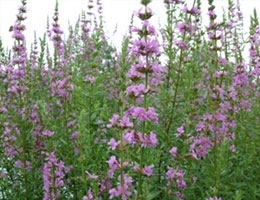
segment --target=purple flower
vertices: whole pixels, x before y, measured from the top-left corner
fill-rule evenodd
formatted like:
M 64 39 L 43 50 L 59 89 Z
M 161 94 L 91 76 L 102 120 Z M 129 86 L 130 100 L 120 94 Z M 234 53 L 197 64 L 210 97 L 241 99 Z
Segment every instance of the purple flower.
M 148 20 L 151 16 L 152 18 L 153 13 L 151 8 L 147 7 L 146 6 L 144 11 L 143 12 L 143 8 L 141 8 L 137 11 L 134 12 L 134 14 L 142 20 Z
M 145 75 L 137 71 L 136 70 L 135 68 L 131 68 L 128 72 L 128 74 L 127 74 L 129 78 L 133 81 L 135 81 L 145 77 Z
M 215 18 L 216 17 L 216 13 L 214 11 L 210 10 L 209 12 L 208 10 L 208 14 L 211 18 Z
M 184 133 L 184 127 L 182 126 L 178 128 L 177 129 L 178 133 L 175 134 L 176 137 L 182 136 Z
M 21 160 L 17 160 L 15 163 L 15 165 L 19 168 L 24 168 L 24 164 Z
M 197 182 L 197 177 L 194 176 L 192 179 L 194 184 L 195 183 Z
M 42 132 L 43 137 L 44 136 L 46 136 L 50 137 L 54 135 L 54 133 L 55 132 L 46 130 Z
M 169 151 L 172 155 L 174 159 L 177 155 L 177 147 L 172 147 L 173 148 Z
M 133 123 L 131 122 L 130 121 L 129 117 L 125 115 L 122 120 L 120 120 L 120 116 L 116 114 L 114 114 L 112 118 L 110 120 L 111 123 L 106 126 L 109 128 L 110 128 L 115 125 L 115 126 L 123 128 L 128 127 L 133 127 Z
M 171 167 L 166 173 L 167 178 L 169 179 L 173 179 L 175 175 L 175 172 Z
M 152 57 L 154 55 L 158 55 L 160 54 L 158 42 L 154 39 L 151 39 L 149 36 L 146 40 L 143 38 L 140 40 L 135 40 L 134 43 L 133 48 L 132 50 L 134 55 L 138 56 L 143 55 L 143 56 L 148 55 L 150 57 Z
M 85 173 L 88 175 L 90 179 L 97 179 L 99 177 L 95 175 L 91 175 L 86 169 Z
M 194 7 L 189 11 L 193 14 L 200 14 L 202 12 L 196 7 Z
M 1 107 L 3 108 L 0 108 L 0 112 L 5 113 L 7 112 L 7 109 L 5 107 Z
M 148 90 L 149 89 L 145 89 L 145 85 L 144 84 L 141 84 L 137 85 L 133 85 L 129 86 L 126 90 L 126 96 L 134 96 L 136 97 L 140 95 L 145 94 Z
M 185 50 L 189 48 L 187 47 L 189 47 L 187 43 L 184 42 L 186 41 L 180 40 L 175 42 L 176 46 L 180 47 L 178 48 L 183 48 Z
M 114 138 L 111 138 L 109 142 L 107 143 L 109 144 L 111 149 L 114 150 L 115 150 L 120 143 L 120 141 L 116 142 Z
M 123 186 L 119 185 L 118 184 L 117 188 L 114 188 L 110 190 L 109 189 L 110 197 L 108 198 L 112 199 L 114 199 L 112 198 L 116 196 L 116 197 L 121 195 L 122 196 L 122 200 L 126 200 L 127 198 L 127 197 L 131 196 L 131 192 L 127 190 L 132 187 L 131 186 L 131 185 L 133 181 L 131 177 L 127 177 L 129 176 L 126 174 L 124 174 L 123 177 Z M 121 180 L 121 176 L 120 177 L 119 175 L 118 180 Z
M 205 123 L 201 121 L 199 121 L 199 122 L 195 128 L 195 129 L 197 132 L 202 131 L 205 127 Z
M 207 153 L 207 149 L 211 148 L 213 144 L 212 143 L 209 138 L 203 137 L 201 138 L 196 138 L 192 144 L 190 146 L 190 150 L 192 153 L 197 152 L 195 153 L 201 157 L 205 158 L 205 157 Z
M 69 121 L 67 124 L 68 129 L 69 128 L 73 126 L 76 122 L 74 119 L 73 121 Z
M 231 145 L 230 148 L 231 151 L 234 152 L 236 151 L 236 149 L 234 145 Z
M 154 122 L 158 123 L 158 115 L 155 111 L 153 107 L 149 107 L 147 113 L 149 119 L 154 121 Z
M 124 118 L 120 121 L 119 126 L 122 127 L 133 127 L 133 123 L 131 122 L 130 121 L 129 117 L 125 116 L 122 117 Z
M 166 173 L 167 179 L 169 179 L 168 186 L 169 186 L 172 180 L 176 180 L 177 185 L 180 189 L 184 190 L 186 188 L 186 184 L 184 180 L 184 174 L 182 169 L 174 169 L 170 168 Z
M 156 146 L 158 141 L 155 133 L 151 132 L 150 133 L 149 141 L 148 145 L 151 147 L 155 147 Z
M 106 126 L 109 128 L 110 128 L 117 123 L 120 118 L 120 116 L 116 114 L 113 114 L 113 117 L 109 120 L 110 122 L 111 123 Z
M 93 195 L 91 189 L 88 190 L 88 195 L 87 196 L 83 196 L 83 200 L 92 200 L 93 199 Z
M 190 32 L 188 33 L 193 34 L 194 33 L 194 29 L 192 25 L 184 23 L 183 21 L 182 23 L 178 23 L 177 26 L 177 27 L 182 35 L 183 34 L 186 32 Z
M 154 108 L 150 107 L 149 108 L 147 112 L 146 112 L 145 108 L 141 107 L 137 107 L 133 106 L 132 107 L 124 113 L 127 115 L 131 115 L 135 118 L 136 118 L 141 121 L 152 120 L 156 122 L 158 122 L 158 115 L 159 114 L 155 113 Z
M 107 161 L 108 164 L 111 169 L 115 171 L 118 167 L 118 161 L 117 161 L 115 156 L 111 156 L 109 161 Z
M 76 140 L 77 137 L 80 133 L 81 132 L 77 131 L 73 133 L 70 138 L 72 140 Z
M 135 135 L 135 131 L 133 130 L 129 130 L 131 131 L 127 131 L 127 132 L 123 137 L 123 141 L 126 142 L 127 142 L 133 145 L 136 143 Z
M 84 78 L 84 81 L 87 81 L 91 83 L 89 84 L 95 85 L 96 82 L 96 78 L 92 76 L 88 75 Z
M 153 164 L 149 166 L 143 168 L 142 171 L 145 175 L 150 176 L 154 175 L 153 174 L 152 169 L 154 166 Z

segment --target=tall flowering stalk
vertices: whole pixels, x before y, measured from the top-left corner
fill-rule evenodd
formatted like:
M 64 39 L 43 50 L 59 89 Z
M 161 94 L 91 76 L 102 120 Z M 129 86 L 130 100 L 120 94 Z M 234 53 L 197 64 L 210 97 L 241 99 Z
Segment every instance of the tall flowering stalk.
M 160 54 L 158 42 L 154 38 L 157 34 L 154 27 L 150 24 L 149 20 L 153 14 L 151 8 L 148 7 L 150 1 L 143 0 L 141 4 L 145 7 L 139 10 L 136 14 L 142 21 L 142 28 L 133 28 L 133 31 L 138 33 L 139 39 L 134 41 L 132 49 L 132 53 L 136 56 L 136 63 L 130 68 L 129 75 L 130 79 L 134 82 L 138 81 L 143 83 L 136 85 L 129 86 L 126 91 L 134 97 L 134 105 L 142 101 L 143 107 L 132 106 L 126 113 L 136 119 L 135 124 L 138 124 L 138 121 L 141 121 L 142 127 L 142 133 L 137 133 L 140 140 L 145 142 L 145 138 L 149 137 L 149 141 L 148 145 L 154 148 L 157 144 L 157 140 L 156 135 L 152 132 L 147 136 L 149 121 L 151 120 L 158 124 L 158 115 L 153 107 L 149 107 L 149 98 L 148 94 L 150 94 L 154 87 L 156 87 L 160 81 L 160 77 L 159 77 L 162 72 L 161 66 L 159 64 L 156 59 L 152 59 L 153 57 L 157 58 Z M 136 199 L 144 199 L 143 186 L 144 176 L 142 175 L 151 176 L 152 174 L 152 169 L 154 165 L 149 166 L 145 166 L 145 157 L 144 157 L 146 145 L 142 144 L 141 147 L 141 154 L 140 161 L 136 169 L 139 173 L 138 178 L 138 186 L 137 195 Z
M 192 36 L 194 33 L 194 28 L 192 24 L 191 23 L 191 18 L 193 14 L 197 14 L 198 10 L 195 6 L 195 4 L 196 0 L 194 0 L 193 3 L 192 8 L 193 10 L 188 11 L 187 7 L 183 8 L 186 10 L 185 15 L 185 21 L 180 23 L 176 24 L 176 26 L 180 33 L 180 37 L 181 38 L 176 41 L 175 40 L 175 44 L 179 49 L 179 56 L 177 59 L 177 64 L 176 62 L 177 68 L 175 69 L 177 76 L 177 77 L 171 72 L 173 69 L 172 56 L 168 57 L 170 58 L 168 64 L 168 76 L 167 87 L 169 87 L 171 76 L 172 76 L 177 80 L 171 80 L 174 81 L 174 91 L 173 98 L 172 102 L 170 106 L 170 114 L 168 123 L 166 125 L 166 132 L 168 140 L 169 140 L 169 134 L 173 121 L 174 114 L 177 101 L 177 96 L 181 80 L 182 73 L 183 69 L 183 65 L 186 60 L 189 59 L 187 53 L 189 49 L 189 45 L 187 42 Z M 168 15 L 171 15 L 171 9 L 174 9 L 175 4 L 178 4 L 182 2 L 180 1 L 174 2 L 169 1 L 168 3 L 166 0 L 166 5 L 168 9 L 170 14 Z M 170 37 L 170 41 L 170 45 L 172 45 L 173 41 L 173 35 L 174 37 L 172 30 L 170 32 Z M 172 19 L 168 19 L 170 23 Z M 169 46 L 170 50 L 171 49 L 173 47 Z
M 120 188 L 110 190 L 111 197 L 122 195 L 122 199 L 124 199 L 132 194 L 127 189 L 132 187 L 131 184 L 133 182 L 127 174 L 124 175 L 123 169 L 129 165 L 128 162 L 123 161 L 123 154 L 125 146 L 128 143 L 133 146 L 137 145 L 137 150 L 141 153 L 140 158 L 140 162 L 134 167 L 134 171 L 138 172 L 137 193 L 136 199 L 144 199 L 145 197 L 142 190 L 144 175 L 149 176 L 153 176 L 152 169 L 155 165 L 145 166 L 145 159 L 144 155 L 146 147 L 155 147 L 157 144 L 157 139 L 154 133 L 147 134 L 148 130 L 148 121 L 158 122 L 158 116 L 153 107 L 149 107 L 148 100 L 148 95 L 152 90 L 152 88 L 157 86 L 160 81 L 159 75 L 161 74 L 162 70 L 157 61 L 152 59 L 155 55 L 156 58 L 160 53 L 157 41 L 153 38 L 156 34 L 155 29 L 148 21 L 152 15 L 152 10 L 148 7 L 147 8 L 148 2 L 143 2 L 144 8 L 141 9 L 135 14 L 142 20 L 143 28 L 133 28 L 132 31 L 137 32 L 139 36 L 139 39 L 134 41 L 131 49 L 132 53 L 135 57 L 136 62 L 131 67 L 128 73 L 131 83 L 139 83 L 127 87 L 125 91 L 126 97 L 131 97 L 133 105 L 125 111 L 123 106 L 121 109 L 121 116 L 117 115 L 113 116 L 108 127 L 116 126 L 121 128 L 128 127 L 129 130 L 120 133 L 120 141 L 116 141 L 112 138 L 109 143 L 113 149 L 119 148 L 121 152 L 120 160 L 116 161 L 114 157 L 110 159 L 109 164 L 111 168 L 110 173 L 113 177 L 114 170 L 120 169 Z M 121 104 L 124 105 L 124 94 L 121 97 Z M 130 117 L 134 120 L 134 123 L 130 121 Z M 137 106 L 137 104 L 142 104 L 142 106 Z M 135 128 L 132 131 L 131 128 Z M 114 165 L 113 163 L 119 163 Z M 123 177 L 129 177 L 126 179 Z
M 12 154 L 10 158 L 7 157 L 6 159 L 14 158 L 19 165 L 21 170 L 22 177 L 24 181 L 23 185 L 25 193 L 24 195 L 25 199 L 29 199 L 30 190 L 28 185 L 29 181 L 28 179 L 29 171 L 26 167 L 29 162 L 29 155 L 27 151 L 29 144 L 27 146 L 26 139 L 28 131 L 16 124 L 10 117 L 11 112 L 16 112 L 15 119 L 19 119 L 18 123 L 27 119 L 28 106 L 23 103 L 27 98 L 28 87 L 26 78 L 27 74 L 26 68 L 27 56 L 27 52 L 25 44 L 25 37 L 23 33 L 26 28 L 23 22 L 26 18 L 26 14 L 27 10 L 26 6 L 27 2 L 26 0 L 22 0 L 21 5 L 18 10 L 17 18 L 13 27 L 13 34 L 12 36 L 15 40 L 13 48 L 14 53 L 12 58 L 6 69 L 7 76 L 4 82 L 6 82 L 8 86 L 5 96 L 5 107 L 8 111 L 6 116 L 8 120 L 5 124 L 5 128 L 8 128 L 3 136 L 5 137 L 5 144 L 6 148 L 5 150 L 7 154 Z M 15 131 L 11 131 L 8 127 L 13 127 Z
M 200 38 L 202 33 L 200 29 L 200 1 L 193 1 L 191 6 L 187 6 L 183 1 L 164 1 L 167 12 L 167 25 L 164 30 L 165 46 L 164 44 L 165 54 L 167 57 L 167 67 L 168 67 L 166 83 L 164 89 L 166 93 L 166 104 L 165 108 L 168 112 L 163 119 L 166 123 L 164 123 L 165 135 L 164 140 L 167 145 L 165 150 L 160 157 L 160 174 L 164 171 L 166 176 L 166 186 L 164 195 L 168 197 L 175 196 L 179 198 L 183 198 L 187 185 L 185 179 L 187 168 L 188 174 L 191 163 L 189 163 L 189 155 L 186 157 L 179 156 L 184 148 L 178 149 L 175 145 L 181 141 L 182 145 L 187 148 L 185 139 L 186 139 L 192 117 L 192 110 L 195 109 L 192 100 L 196 95 L 193 84 L 198 76 L 198 71 L 200 70 L 197 63 L 199 59 L 195 52 L 200 51 L 199 47 L 201 42 Z M 187 116 L 184 123 L 179 127 L 177 128 L 177 132 L 174 137 L 172 126 L 175 124 L 181 122 L 174 122 L 173 119 L 178 118 L 178 115 L 182 115 L 183 111 L 180 113 L 180 109 L 186 110 Z M 170 153 L 172 156 L 172 160 L 163 164 L 165 155 Z M 157 180 L 164 183 L 165 181 L 160 178 Z M 185 106 L 181 107 L 183 101 Z M 164 197 L 162 193 L 160 197 Z M 173 14 L 178 13 L 179 15 Z
M 250 47 L 249 51 L 250 55 L 249 67 L 250 76 L 250 80 L 252 87 L 254 87 L 258 97 L 259 95 L 259 87 L 258 87 L 260 80 L 260 63 L 259 56 L 260 52 L 259 48 L 260 38 L 260 30 L 259 23 L 256 10 L 254 10 L 254 14 L 252 18 L 251 18 L 250 37 L 249 36 Z
M 61 190 L 64 185 L 64 179 L 65 173 L 70 171 L 71 167 L 65 167 L 63 161 L 58 161 L 55 155 L 55 151 L 50 153 L 45 153 L 46 157 L 45 160 L 46 162 L 43 167 L 43 177 L 44 183 L 43 187 L 44 193 L 44 200 L 54 200 L 59 198 L 61 194 Z
M 124 113 L 126 110 L 125 92 L 125 88 L 122 83 L 126 81 L 126 71 L 129 66 L 129 53 L 128 48 L 129 42 L 126 38 L 123 44 L 122 51 L 120 56 L 118 56 L 118 63 L 116 69 L 119 75 L 118 78 L 119 92 L 118 96 L 119 96 L 118 100 L 120 105 L 119 110 L 120 114 L 114 114 L 110 120 L 110 124 L 106 125 L 109 129 L 115 127 L 116 132 L 119 132 L 119 134 L 116 134 L 115 137 L 111 138 L 108 143 L 109 147 L 112 151 L 119 150 L 120 154 L 119 155 L 120 157 L 119 162 L 116 158 L 116 156 L 111 156 L 109 161 L 106 161 L 111 169 L 108 172 L 107 178 L 113 178 L 115 171 L 119 171 L 118 181 L 119 183 L 117 187 L 109 190 L 110 195 L 110 199 L 116 196 L 121 196 L 123 200 L 132 195 L 131 191 L 133 186 L 132 185 L 133 180 L 132 179 L 127 172 L 127 168 L 131 165 L 127 160 L 125 152 L 127 151 L 127 145 L 125 132 L 129 131 L 133 126 L 133 124 L 128 116 Z

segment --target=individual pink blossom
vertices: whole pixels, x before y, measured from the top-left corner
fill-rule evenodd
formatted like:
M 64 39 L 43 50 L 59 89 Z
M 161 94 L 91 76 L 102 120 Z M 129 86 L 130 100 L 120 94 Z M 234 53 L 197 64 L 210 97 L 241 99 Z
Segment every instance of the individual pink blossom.
M 141 8 L 137 11 L 134 12 L 134 14 L 142 20 L 146 20 L 150 18 L 153 14 L 152 9 L 148 7 L 145 7 L 145 9 L 143 12 L 143 8 Z
M 15 163 L 16 166 L 20 168 L 24 168 L 24 164 L 21 160 L 17 160 Z
M 72 140 L 76 140 L 78 135 L 81 133 L 78 131 L 77 131 L 73 133 L 70 138 Z
M 233 152 L 237 151 L 236 150 L 236 149 L 234 145 L 231 145 L 229 149 Z
M 178 133 L 175 134 L 176 137 L 182 136 L 184 133 L 184 127 L 182 126 L 178 128 L 177 129 Z
M 88 192 L 87 196 L 85 196 L 87 195 L 83 196 L 83 200 L 90 200 L 94 199 L 91 189 L 89 189 Z
M 86 81 L 93 85 L 95 85 L 96 81 L 96 78 L 92 76 L 88 75 L 84 78 L 84 81 Z
M 123 118 L 121 121 L 120 119 L 119 126 L 124 128 L 125 127 L 133 127 L 133 122 L 131 122 L 129 117 L 127 116 L 123 116 Z
M 0 108 L 0 112 L 5 113 L 7 112 L 7 109 L 5 107 L 1 107 L 3 108 Z
M 177 155 L 177 147 L 172 147 L 173 148 L 169 151 L 172 155 L 174 159 Z
M 209 12 L 208 10 L 208 15 L 213 18 L 216 17 L 216 13 L 214 11 L 210 10 Z
M 182 48 L 185 50 L 186 50 L 190 47 L 188 45 L 185 41 L 181 40 L 178 40 L 180 41 L 176 41 L 175 43 L 177 47 Z
M 135 131 L 133 130 L 128 130 L 124 136 L 123 134 L 123 139 L 124 143 L 127 143 L 132 144 L 133 147 L 137 142 L 137 139 L 135 137 Z
M 46 130 L 42 132 L 43 137 L 44 136 L 46 136 L 50 137 L 54 135 L 54 133 L 55 132 Z
M 89 176 L 90 179 L 97 179 L 99 177 L 96 175 L 91 175 L 86 169 L 85 173 Z
M 143 38 L 140 40 L 135 40 L 134 43 L 133 48 L 132 50 L 134 55 L 138 56 L 139 55 L 144 55 L 142 56 L 148 55 L 150 57 L 154 55 L 159 55 L 160 53 L 158 42 L 155 39 L 151 39 L 149 36 L 146 40 Z
M 195 129 L 197 132 L 202 131 L 205 127 L 205 123 L 201 121 L 198 121 L 200 122 L 196 125 Z
M 110 122 L 111 123 L 106 126 L 109 128 L 110 128 L 117 123 L 120 118 L 120 116 L 116 114 L 113 114 L 113 117 L 109 120 Z
M 152 176 L 153 174 L 152 168 L 155 166 L 153 164 L 149 166 L 143 168 L 142 171 L 144 174 L 148 176 Z
M 155 113 L 154 108 L 150 107 L 149 106 L 148 111 L 144 110 L 146 109 L 142 107 L 138 107 L 132 106 L 132 107 L 124 113 L 127 115 L 131 115 L 135 118 L 136 118 L 141 121 L 152 120 L 157 123 L 158 121 L 158 115 L 159 114 Z
M 130 120 L 128 116 L 124 115 L 122 120 L 120 120 L 120 116 L 116 114 L 113 114 L 113 116 L 110 120 L 110 124 L 107 125 L 107 128 L 111 128 L 112 126 L 116 126 L 121 128 L 132 127 L 133 127 L 133 123 Z
M 183 34 L 186 32 L 190 32 L 188 33 L 193 34 L 194 33 L 194 29 L 192 25 L 184 23 L 183 21 L 182 23 L 178 23 L 177 26 L 177 27 L 182 35 Z
M 155 133 L 151 132 L 150 133 L 148 146 L 153 147 L 155 147 L 157 145 L 158 141 Z
M 145 93 L 149 90 L 145 89 L 145 88 L 144 84 L 141 84 L 137 85 L 133 85 L 129 86 L 126 90 L 126 96 L 133 96 L 138 97 L 140 95 L 146 94 Z
M 173 179 L 175 175 L 175 172 L 171 167 L 166 173 L 167 178 L 169 179 Z
M 111 156 L 109 160 L 110 161 L 107 161 L 108 164 L 111 169 L 115 171 L 118 167 L 118 163 L 119 165 L 118 161 L 117 161 L 115 156 Z
M 107 143 L 109 144 L 111 149 L 114 150 L 115 150 L 120 143 L 120 141 L 116 142 L 114 138 L 111 138 L 109 142 Z
M 193 183 L 196 183 L 197 181 L 197 177 L 194 176 L 192 179 Z

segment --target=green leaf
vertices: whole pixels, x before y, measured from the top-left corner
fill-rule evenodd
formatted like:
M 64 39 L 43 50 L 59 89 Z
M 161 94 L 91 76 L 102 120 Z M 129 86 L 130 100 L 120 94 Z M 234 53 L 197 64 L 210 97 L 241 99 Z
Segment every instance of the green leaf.
M 147 200 L 159 199 L 158 198 L 159 194 L 160 196 L 161 191 L 155 191 L 153 192 L 149 195 Z

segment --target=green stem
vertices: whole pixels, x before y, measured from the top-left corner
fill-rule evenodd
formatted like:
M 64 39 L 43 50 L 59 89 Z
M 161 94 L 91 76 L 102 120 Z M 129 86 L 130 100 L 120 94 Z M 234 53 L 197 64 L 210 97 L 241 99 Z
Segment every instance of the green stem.
M 169 122 L 166 129 L 167 139 L 168 141 L 169 139 L 169 132 L 172 124 L 173 118 L 174 113 L 176 104 L 177 94 L 180 82 L 181 68 L 183 60 L 183 48 L 181 48 L 177 71 L 178 71 L 177 80 L 176 86 L 174 90 L 174 97 L 172 102 L 170 118 Z M 186 35 L 186 31 L 185 29 L 182 39 L 184 42 Z M 195 5 L 196 0 L 193 1 L 193 5 L 192 7 L 196 6 Z M 190 21 L 191 17 L 191 15 L 190 13 L 188 21 Z
M 120 178 L 120 182 L 122 188 L 124 184 L 123 179 L 123 168 L 124 156 L 124 152 L 123 137 L 123 132 L 124 131 L 120 130 L 120 155 L 121 159 L 120 170 L 121 177 Z M 124 107 L 124 93 L 125 92 L 121 91 L 121 99 L 122 103 L 121 114 L 120 112 L 121 116 L 121 120 L 123 117 L 123 112 L 125 108 Z

